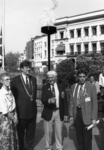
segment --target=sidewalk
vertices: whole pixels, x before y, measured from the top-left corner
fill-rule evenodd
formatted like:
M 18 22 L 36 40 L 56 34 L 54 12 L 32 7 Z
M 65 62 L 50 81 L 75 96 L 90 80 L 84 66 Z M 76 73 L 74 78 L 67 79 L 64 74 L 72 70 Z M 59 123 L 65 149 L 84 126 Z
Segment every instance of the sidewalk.
M 77 144 L 76 135 L 74 127 L 70 127 L 70 123 L 64 123 L 63 130 L 63 140 L 64 150 L 77 150 Z M 39 113 L 38 112 L 37 123 L 35 138 L 34 145 L 34 150 L 45 150 L 45 144 L 44 135 L 44 131 L 43 126 L 44 128 L 43 121 L 41 118 L 41 114 Z M 99 130 L 100 126 L 93 128 L 93 137 L 92 146 L 92 150 L 102 150 L 101 148 L 102 146 L 104 149 L 104 144 L 104 140 L 102 141 L 102 139 L 101 141 L 102 137 Z M 53 146 L 54 144 L 54 148 L 55 150 L 55 142 L 52 143 L 54 143 Z M 54 141 L 54 136 L 53 138 L 53 142 Z M 100 143 L 102 142 L 103 142 L 103 143 Z M 103 146 L 101 145 L 103 144 Z

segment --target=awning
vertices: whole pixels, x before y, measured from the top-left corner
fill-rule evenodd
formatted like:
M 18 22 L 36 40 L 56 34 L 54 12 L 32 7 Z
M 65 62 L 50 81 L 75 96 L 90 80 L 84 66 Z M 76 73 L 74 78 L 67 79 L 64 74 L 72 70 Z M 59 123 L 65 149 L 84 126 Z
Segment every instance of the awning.
M 65 46 L 60 46 L 56 48 L 56 51 L 65 51 Z

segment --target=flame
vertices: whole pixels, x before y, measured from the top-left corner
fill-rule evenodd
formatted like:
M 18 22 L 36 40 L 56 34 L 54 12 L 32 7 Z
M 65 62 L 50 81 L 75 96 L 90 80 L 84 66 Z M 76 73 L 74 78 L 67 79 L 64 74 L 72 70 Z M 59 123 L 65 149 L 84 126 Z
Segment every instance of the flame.
M 44 26 L 46 25 L 49 26 L 54 24 L 55 20 L 55 16 L 54 12 L 55 8 L 59 5 L 58 4 L 57 0 L 51 0 L 53 1 L 53 5 L 55 5 L 50 9 L 45 9 L 43 15 L 42 14 L 40 19 L 42 26 Z

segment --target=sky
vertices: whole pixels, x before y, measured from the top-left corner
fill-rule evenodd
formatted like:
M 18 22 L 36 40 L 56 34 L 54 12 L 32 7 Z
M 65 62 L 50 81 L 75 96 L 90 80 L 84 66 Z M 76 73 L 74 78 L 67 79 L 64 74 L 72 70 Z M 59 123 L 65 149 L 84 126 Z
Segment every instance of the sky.
M 11 52 L 15 53 L 16 52 L 23 53 L 24 50 L 26 45 L 26 41 L 27 43 L 31 38 L 42 34 L 41 31 L 41 27 L 43 26 L 42 21 L 41 21 L 44 16 L 45 9 L 46 10 L 52 10 L 53 6 L 54 8 L 53 10 L 54 14 L 54 18 L 59 18 L 67 16 L 72 16 L 89 12 L 100 10 L 104 9 L 104 0 L 4 0 L 5 2 L 5 51 L 6 53 Z M 2 17 L 2 0 L 0 0 L 0 25 L 1 27 Z M 54 7 L 55 1 L 57 2 L 57 7 Z

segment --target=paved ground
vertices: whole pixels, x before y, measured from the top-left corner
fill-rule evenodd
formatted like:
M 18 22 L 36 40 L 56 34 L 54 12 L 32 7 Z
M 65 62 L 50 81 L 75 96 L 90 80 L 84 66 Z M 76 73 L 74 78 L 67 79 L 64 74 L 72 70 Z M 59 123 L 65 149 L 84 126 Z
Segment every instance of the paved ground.
M 63 130 L 63 140 L 64 150 L 77 150 L 77 146 L 76 135 L 74 127 L 70 127 L 70 123 L 64 123 Z M 43 127 L 43 121 L 40 116 L 42 114 L 38 113 L 37 122 L 36 132 L 35 137 L 34 146 L 34 150 L 45 150 L 44 132 Z M 104 148 L 104 140 L 102 140 L 102 138 L 104 139 L 104 136 L 103 138 L 101 132 L 102 133 L 101 127 L 102 129 L 102 124 L 99 124 L 97 127 L 93 128 L 93 139 L 92 144 L 93 150 L 103 150 Z M 55 150 L 55 146 L 54 139 L 53 137 L 53 142 L 54 148 Z M 104 130 L 104 125 L 103 128 Z

